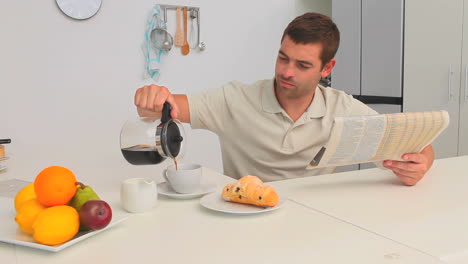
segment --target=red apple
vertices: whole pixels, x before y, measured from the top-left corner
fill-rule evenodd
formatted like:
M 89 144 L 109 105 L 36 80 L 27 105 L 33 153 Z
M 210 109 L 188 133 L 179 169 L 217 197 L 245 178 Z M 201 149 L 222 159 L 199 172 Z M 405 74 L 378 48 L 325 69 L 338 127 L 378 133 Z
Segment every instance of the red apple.
M 84 203 L 79 212 L 79 216 L 80 224 L 92 230 L 98 230 L 103 228 L 107 226 L 110 222 L 112 218 L 112 210 L 108 203 L 102 200 L 89 200 L 85 203 Z

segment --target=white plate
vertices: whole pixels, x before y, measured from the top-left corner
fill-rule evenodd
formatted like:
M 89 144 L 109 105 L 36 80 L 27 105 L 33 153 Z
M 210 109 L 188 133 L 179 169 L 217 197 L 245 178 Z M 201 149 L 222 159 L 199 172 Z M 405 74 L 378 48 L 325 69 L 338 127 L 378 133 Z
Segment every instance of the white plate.
M 157 185 L 158 193 L 172 198 L 179 199 L 191 199 L 216 191 L 216 185 L 212 184 L 202 184 L 197 192 L 187 194 L 183 194 L 177 193 L 166 183 L 168 182 L 162 182 Z
M 262 213 L 271 211 L 276 210 L 280 208 L 285 204 L 286 200 L 280 199 L 277 205 L 273 207 L 259 207 L 257 206 L 238 203 L 233 202 L 229 202 L 222 199 L 220 192 L 216 192 L 205 196 L 200 200 L 201 205 L 207 208 L 212 210 L 231 214 L 246 215 Z
M 47 251 L 56 252 L 62 250 L 87 238 L 95 235 L 127 219 L 128 216 L 113 216 L 113 218 L 107 227 L 96 231 L 79 232 L 74 238 L 62 244 L 55 246 L 51 246 L 40 244 L 34 241 L 33 237 L 21 231 L 14 219 L 15 215 L 14 202 L 11 198 L 0 198 L 0 242 L 3 242 L 17 245 L 34 248 Z

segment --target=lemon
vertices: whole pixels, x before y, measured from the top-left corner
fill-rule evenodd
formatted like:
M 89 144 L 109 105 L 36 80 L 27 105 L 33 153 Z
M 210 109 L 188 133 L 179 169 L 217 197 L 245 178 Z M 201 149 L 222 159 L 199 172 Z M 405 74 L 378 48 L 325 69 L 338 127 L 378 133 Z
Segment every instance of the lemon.
M 24 187 L 16 194 L 14 202 L 15 204 L 15 208 L 17 212 L 22 204 L 25 202 L 34 198 L 36 198 L 36 195 L 34 189 L 34 184 L 32 183 Z
M 56 245 L 61 244 L 73 238 L 78 233 L 79 227 L 79 214 L 73 207 L 66 205 L 49 207 L 40 212 L 33 224 L 33 238 L 39 243 L 47 245 Z
M 37 199 L 31 199 L 21 204 L 15 219 L 15 220 L 22 231 L 28 234 L 32 235 L 33 231 L 32 226 L 38 214 L 46 208 L 46 207 L 38 202 Z

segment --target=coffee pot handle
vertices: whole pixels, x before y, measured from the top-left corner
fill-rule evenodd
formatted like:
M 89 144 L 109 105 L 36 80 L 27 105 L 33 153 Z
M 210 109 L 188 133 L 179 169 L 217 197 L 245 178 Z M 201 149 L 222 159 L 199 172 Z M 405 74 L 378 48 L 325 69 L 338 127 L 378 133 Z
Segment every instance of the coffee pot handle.
M 165 102 L 163 106 L 161 121 L 163 123 L 164 123 L 168 122 L 171 118 L 170 114 L 172 109 L 172 106 L 167 102 Z

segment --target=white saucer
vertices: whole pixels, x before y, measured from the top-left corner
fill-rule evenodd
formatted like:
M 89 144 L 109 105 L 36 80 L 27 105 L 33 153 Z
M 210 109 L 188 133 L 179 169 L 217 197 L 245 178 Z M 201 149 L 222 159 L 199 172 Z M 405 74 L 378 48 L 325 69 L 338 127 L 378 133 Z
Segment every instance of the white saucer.
M 204 207 L 216 211 L 230 214 L 243 215 L 249 215 L 254 214 L 263 213 L 276 210 L 284 206 L 286 199 L 280 199 L 277 205 L 273 207 L 261 207 L 257 206 L 226 201 L 222 199 L 220 192 L 216 192 L 205 196 L 200 200 L 200 204 Z
M 162 182 L 157 185 L 158 193 L 175 199 L 190 199 L 201 196 L 216 191 L 217 186 L 213 184 L 203 184 L 201 185 L 199 190 L 193 193 L 185 194 L 177 193 L 171 188 L 167 182 Z

